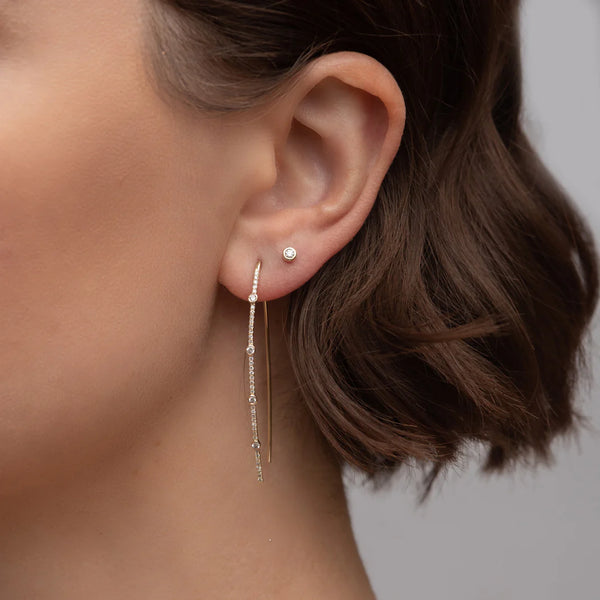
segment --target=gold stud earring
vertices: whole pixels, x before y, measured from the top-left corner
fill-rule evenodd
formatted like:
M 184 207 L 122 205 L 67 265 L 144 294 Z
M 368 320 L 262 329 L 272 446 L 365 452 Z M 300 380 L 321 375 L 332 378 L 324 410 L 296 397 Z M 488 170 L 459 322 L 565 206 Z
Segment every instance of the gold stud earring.
M 283 259 L 288 262 L 290 262 L 294 260 L 295 259 L 297 254 L 295 249 L 292 247 L 287 247 L 283 250 L 282 255 L 283 253 Z

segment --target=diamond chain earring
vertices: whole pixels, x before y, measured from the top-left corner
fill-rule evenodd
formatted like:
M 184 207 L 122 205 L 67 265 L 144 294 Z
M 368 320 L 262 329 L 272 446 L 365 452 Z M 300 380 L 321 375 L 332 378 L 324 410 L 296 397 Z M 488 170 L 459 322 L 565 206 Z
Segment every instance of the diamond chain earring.
M 254 450 L 255 454 L 255 461 L 258 477 L 258 481 L 263 481 L 262 467 L 260 449 L 261 445 L 259 439 L 257 426 L 256 405 L 257 401 L 255 385 L 255 375 L 254 356 L 255 352 L 254 335 L 255 306 L 258 299 L 257 289 L 261 265 L 260 259 L 255 268 L 252 289 L 252 293 L 247 297 L 250 304 L 250 308 L 248 334 L 248 344 L 246 350 L 248 356 L 249 380 L 249 394 L 248 401 L 250 405 L 252 436 L 253 440 L 251 446 Z
M 248 344 L 246 348 L 248 359 L 249 396 L 248 401 L 250 405 L 252 436 L 251 446 L 254 450 L 258 481 L 264 481 L 262 469 L 262 463 L 260 450 L 261 445 L 258 433 L 256 408 L 257 402 L 255 379 L 255 365 L 254 360 L 256 348 L 254 342 L 254 326 L 256 306 L 258 299 L 258 284 L 262 262 L 258 260 L 254 273 L 251 294 L 247 297 L 250 304 L 248 335 Z M 267 301 L 263 301 L 265 333 L 265 344 L 267 380 L 267 403 L 268 425 L 268 462 L 271 462 L 272 436 L 272 413 L 271 390 L 271 369 L 269 335 L 269 327 Z M 296 250 L 290 246 L 283 250 L 283 259 L 290 263 L 296 256 Z

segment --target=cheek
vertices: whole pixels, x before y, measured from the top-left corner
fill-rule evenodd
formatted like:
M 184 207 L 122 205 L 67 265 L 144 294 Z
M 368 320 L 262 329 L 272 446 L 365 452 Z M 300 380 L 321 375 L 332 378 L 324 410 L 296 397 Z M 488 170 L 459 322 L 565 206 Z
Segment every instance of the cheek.
M 214 292 L 206 282 L 216 280 L 218 253 L 210 232 L 217 230 L 211 222 L 203 222 L 202 198 L 195 198 L 196 205 L 186 204 L 173 188 L 172 173 L 176 170 L 159 148 L 174 148 L 168 122 L 161 121 L 159 109 L 136 89 L 111 88 L 110 81 L 62 88 L 41 85 L 18 94 L 19 80 L 16 72 L 10 88 L 15 92 L 0 99 L 0 114 L 7 115 L 0 126 L 0 401 L 0 488 L 10 488 L 9 481 L 27 486 L 24 473 L 36 483 L 108 449 L 128 437 L 128 432 L 185 384 L 184 373 L 193 373 Z M 52 455 L 52 465 L 44 464 Z

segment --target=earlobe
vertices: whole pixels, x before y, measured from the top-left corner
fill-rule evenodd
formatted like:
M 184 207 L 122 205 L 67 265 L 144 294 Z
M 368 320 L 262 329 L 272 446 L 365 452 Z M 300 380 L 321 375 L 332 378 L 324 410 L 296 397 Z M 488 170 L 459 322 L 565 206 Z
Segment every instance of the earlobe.
M 218 280 L 233 293 L 245 301 L 252 279 L 251 274 L 258 259 L 262 261 L 260 300 L 270 300 L 285 296 L 311 278 L 328 259 L 342 249 L 358 231 L 372 208 L 382 181 L 398 149 L 404 125 L 404 101 L 397 84 L 387 69 L 373 58 L 354 52 L 339 52 L 320 57 L 310 63 L 287 95 L 281 98 L 263 118 L 262 124 L 272 140 L 277 173 L 275 184 L 263 193 L 247 198 L 240 211 L 222 262 Z M 290 261 L 285 260 L 283 250 L 288 246 L 296 248 L 297 257 Z

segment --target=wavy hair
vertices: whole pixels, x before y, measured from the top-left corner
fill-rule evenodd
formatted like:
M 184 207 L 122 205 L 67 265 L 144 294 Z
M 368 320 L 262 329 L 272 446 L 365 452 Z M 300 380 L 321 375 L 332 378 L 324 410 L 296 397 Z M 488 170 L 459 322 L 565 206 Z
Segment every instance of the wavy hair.
M 398 2 L 394 0 L 150 0 L 148 37 L 151 71 L 161 91 L 208 114 L 243 111 L 282 94 L 305 65 L 319 55 L 344 50 L 362 52 L 378 60 L 393 74 L 405 97 L 407 116 L 402 143 L 385 177 L 372 210 L 358 234 L 291 297 L 285 331 L 301 396 L 340 464 L 352 465 L 378 488 L 400 465 L 414 463 L 426 468 L 420 502 L 426 498 L 441 469 L 455 463 L 471 442 L 483 443 L 487 451 L 483 472 L 502 471 L 520 461 L 550 462 L 550 443 L 556 435 L 571 432 L 586 418 L 573 407 L 578 378 L 588 368 L 583 343 L 598 297 L 598 260 L 591 233 L 580 214 L 532 149 L 521 125 L 521 75 L 517 0 L 439 0 Z

